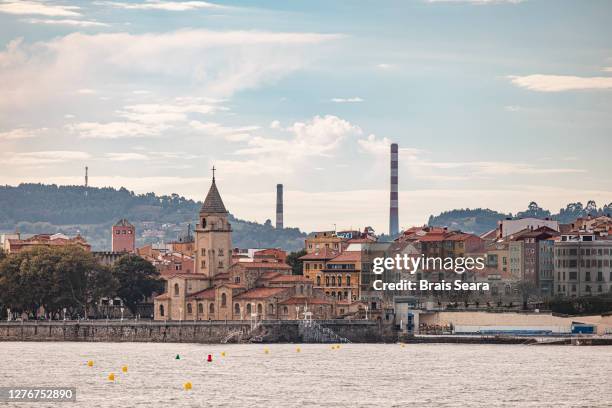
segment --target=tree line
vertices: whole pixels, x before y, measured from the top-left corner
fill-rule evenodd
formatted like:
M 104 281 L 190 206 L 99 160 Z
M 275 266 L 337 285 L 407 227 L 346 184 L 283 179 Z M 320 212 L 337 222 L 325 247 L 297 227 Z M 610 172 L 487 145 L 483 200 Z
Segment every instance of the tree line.
M 0 250 L 0 320 L 7 318 L 9 309 L 12 314 L 25 315 L 29 318 L 40 318 L 41 311 L 48 318 L 63 318 L 65 309 L 68 316 L 87 318 L 99 316 L 100 299 L 106 298 L 110 299 L 119 298 L 132 314 L 136 314 L 138 304 L 155 293 L 160 293 L 163 289 L 163 283 L 156 268 L 148 261 L 136 255 L 127 254 L 118 259 L 112 266 L 103 265 L 91 253 L 77 246 L 64 246 L 62 247 L 39 247 L 13 254 L 7 254 Z

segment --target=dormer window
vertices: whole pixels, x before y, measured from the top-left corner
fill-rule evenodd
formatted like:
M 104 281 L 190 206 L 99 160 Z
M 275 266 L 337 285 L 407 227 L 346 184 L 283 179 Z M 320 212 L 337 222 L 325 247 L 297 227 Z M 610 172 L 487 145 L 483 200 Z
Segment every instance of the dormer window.
M 207 222 L 206 224 L 206 219 L 204 218 L 202 218 L 202 228 L 206 228 Z

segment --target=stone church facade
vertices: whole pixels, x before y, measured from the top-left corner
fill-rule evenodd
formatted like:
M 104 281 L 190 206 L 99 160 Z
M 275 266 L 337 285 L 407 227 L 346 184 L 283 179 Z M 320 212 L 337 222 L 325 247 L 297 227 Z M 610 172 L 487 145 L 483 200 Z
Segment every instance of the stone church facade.
M 213 172 L 212 184 L 199 213 L 199 220 L 195 230 L 195 267 L 193 273 L 178 272 L 164 277 L 166 281 L 166 292 L 154 299 L 154 319 L 162 321 L 201 320 L 227 320 L 276 319 L 291 320 L 304 318 L 304 312 L 311 312 L 314 319 L 328 319 L 343 314 L 348 306 L 329 297 L 320 289 L 313 287 L 313 282 L 302 275 L 291 275 L 291 267 L 279 259 L 263 259 L 244 262 L 237 262 L 232 259 L 231 225 L 228 220 L 229 214 L 224 205 L 217 187 Z

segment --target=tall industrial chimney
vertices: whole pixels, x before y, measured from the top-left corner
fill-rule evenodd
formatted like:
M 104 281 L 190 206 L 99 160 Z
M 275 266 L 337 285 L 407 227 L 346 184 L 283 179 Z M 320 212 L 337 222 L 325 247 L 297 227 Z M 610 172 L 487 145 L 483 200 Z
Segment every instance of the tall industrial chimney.
M 390 204 L 389 233 L 392 237 L 399 233 L 398 199 L 398 144 L 392 142 L 390 153 L 391 153 L 390 162 Z
M 277 184 L 277 189 L 276 212 L 276 229 L 283 229 L 283 185 L 281 184 Z

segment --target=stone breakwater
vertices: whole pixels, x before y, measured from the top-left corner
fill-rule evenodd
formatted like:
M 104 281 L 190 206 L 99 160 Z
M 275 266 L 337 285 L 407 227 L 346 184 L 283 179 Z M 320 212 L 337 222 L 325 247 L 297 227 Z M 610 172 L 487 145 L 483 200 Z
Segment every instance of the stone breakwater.
M 90 342 L 157 342 L 202 343 L 248 342 L 285 343 L 307 342 L 306 338 L 310 338 L 297 321 L 264 321 L 253 328 L 250 322 L 222 321 L 174 322 L 142 321 L 138 322 L 130 321 L 59 321 L 47 322 L 25 321 L 23 322 L 0 322 L 0 341 L 67 341 Z M 394 340 L 381 325 L 372 321 L 318 321 L 321 326 L 331 329 L 337 336 L 345 338 L 354 343 L 372 343 Z

